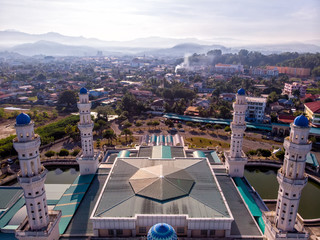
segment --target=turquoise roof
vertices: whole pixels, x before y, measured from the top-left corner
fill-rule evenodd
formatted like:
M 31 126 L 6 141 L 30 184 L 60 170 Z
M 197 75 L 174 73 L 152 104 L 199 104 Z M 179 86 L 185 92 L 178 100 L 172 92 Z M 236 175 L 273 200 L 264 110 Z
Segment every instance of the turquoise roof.
M 238 95 L 245 95 L 245 90 L 242 88 L 240 88 L 237 92 Z
M 28 114 L 22 113 L 18 115 L 16 119 L 16 124 L 21 125 L 29 124 L 31 120 L 30 116 Z
M 158 223 L 151 227 L 149 231 L 147 236 L 147 240 L 177 240 L 177 235 L 173 227 L 168 224 L 164 223 Z
M 88 92 L 86 88 L 85 89 L 84 87 L 80 89 L 80 94 L 87 94 L 87 92 Z
M 307 127 L 309 126 L 309 122 L 307 118 L 308 117 L 303 116 L 305 115 L 301 115 L 297 117 L 296 117 L 294 121 L 294 125 L 301 127 Z
M 122 158 L 126 157 L 130 157 L 130 151 L 126 150 L 123 150 L 119 152 L 117 157 Z

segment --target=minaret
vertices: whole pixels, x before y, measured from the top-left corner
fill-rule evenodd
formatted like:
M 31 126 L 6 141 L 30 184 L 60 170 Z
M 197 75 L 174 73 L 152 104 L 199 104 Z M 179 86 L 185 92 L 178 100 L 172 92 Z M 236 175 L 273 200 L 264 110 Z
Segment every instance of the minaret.
M 34 133 L 34 124 L 27 114 L 22 113 L 16 117 L 16 125 L 15 125 L 17 137 L 13 141 L 13 145 L 18 154 L 20 166 L 20 170 L 18 174 L 18 179 L 20 184 L 23 189 L 27 212 L 27 217 L 20 225 L 16 232 L 16 237 L 19 239 L 31 239 L 35 238 L 54 239 L 59 239 L 59 222 L 61 215 L 61 211 L 48 211 L 46 195 L 44 183 L 46 178 L 47 170 L 41 165 L 39 151 L 40 141 L 40 137 Z
M 295 229 L 296 218 L 298 210 L 302 190 L 307 183 L 307 176 L 305 172 L 306 155 L 311 151 L 311 143 L 308 139 L 309 131 L 310 129 L 308 120 L 304 115 L 297 116 L 291 126 L 290 136 L 285 139 L 283 144 L 285 151 L 285 156 L 283 166 L 278 170 L 277 178 L 279 185 L 277 203 L 275 216 L 273 218 L 273 224 L 269 222 L 266 233 L 267 237 L 271 239 L 289 238 L 300 239 L 307 239 L 308 235 L 305 233 L 296 231 L 302 229 Z
M 245 154 L 242 150 L 242 147 L 244 132 L 246 128 L 245 117 L 247 106 L 245 92 L 245 90 L 241 88 L 238 91 L 236 95 L 236 100 L 233 104 L 234 113 L 233 114 L 233 120 L 231 124 L 232 135 L 231 136 L 231 143 L 230 150 L 225 152 L 226 164 L 228 172 L 231 177 L 243 177 L 244 173 L 244 166 L 247 162 L 247 158 Z
M 310 131 L 308 119 L 302 115 L 296 118 L 291 126 L 291 132 L 289 138 L 284 140 L 285 157 L 284 160 L 283 167 L 278 171 L 277 178 L 279 185 L 276 213 L 276 224 L 277 228 L 286 231 L 292 231 L 294 228 L 295 222 L 302 190 L 307 183 L 307 177 L 305 174 L 306 155 L 311 151 L 311 143 L 308 141 L 309 129 Z
M 94 124 L 91 119 L 91 102 L 89 102 L 89 94 L 86 88 L 81 88 L 80 90 L 78 106 L 80 115 L 80 123 L 77 125 L 81 133 L 82 154 L 77 160 L 80 167 L 80 174 L 83 175 L 90 174 L 94 174 L 98 167 L 98 163 L 99 151 L 96 155 L 94 152 L 93 143 L 93 135 L 92 133 Z

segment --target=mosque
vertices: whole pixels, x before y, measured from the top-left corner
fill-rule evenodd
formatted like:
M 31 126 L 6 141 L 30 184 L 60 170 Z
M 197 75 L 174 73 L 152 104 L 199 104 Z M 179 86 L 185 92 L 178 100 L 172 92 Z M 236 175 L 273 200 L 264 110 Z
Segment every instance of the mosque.
M 241 148 L 246 127 L 245 114 L 247 106 L 244 89 L 239 89 L 236 95 L 236 101 L 232 104 L 234 108 L 230 149 L 224 153 L 225 162 L 221 161 L 218 156 L 211 156 L 216 161 L 211 161 L 202 151 L 193 151 L 184 147 L 183 140 L 179 135 L 144 137 L 141 145 L 134 149 L 121 151 L 112 163 L 100 162 L 101 153 L 93 148 L 92 122 L 90 115 L 91 106 L 87 89 L 81 88 L 79 95 L 79 103 L 80 121 L 78 125 L 81 133 L 82 152 L 77 159 L 80 170 L 80 175 L 52 206 L 52 201 L 46 196 L 52 189 L 46 188 L 44 182 L 48 171 L 41 164 L 39 155 L 40 137 L 34 133 L 34 124 L 27 114 L 21 113 L 16 120 L 17 137 L 13 141 L 14 147 L 18 153 L 20 168 L 18 180 L 22 188 L 23 196 L 11 200 L 12 207 L 0 214 L 0 231 L 9 235 L 0 235 L 4 239 L 14 232 L 17 239 L 47 239 L 51 240 L 64 239 L 145 239 L 152 240 L 161 239 L 165 240 L 188 239 L 308 239 L 308 235 L 296 220 L 301 193 L 308 180 L 305 171 L 306 156 L 312 147 L 308 140 L 309 128 L 308 119 L 302 115 L 296 118 L 292 124 L 290 136 L 284 140 L 285 159 L 277 175 L 279 187 L 276 210 L 271 212 L 244 177 L 244 167 L 248 160 Z M 9 224 L 11 219 L 24 206 L 27 215 L 16 228 Z M 2 223 L 5 216 L 6 224 Z

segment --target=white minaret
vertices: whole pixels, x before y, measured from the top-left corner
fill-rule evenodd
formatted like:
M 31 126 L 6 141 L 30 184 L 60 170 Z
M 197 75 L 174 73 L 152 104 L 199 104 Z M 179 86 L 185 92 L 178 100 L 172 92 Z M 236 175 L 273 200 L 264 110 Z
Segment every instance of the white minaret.
M 18 174 L 18 179 L 20 184 L 23 189 L 27 212 L 27 217 L 23 223 L 21 224 L 16 233 L 16 237 L 20 239 L 32 239 L 36 237 L 32 235 L 32 232 L 37 233 L 38 237 L 42 236 L 46 239 L 59 239 L 59 232 L 58 223 L 61 216 L 61 212 L 49 213 L 48 208 L 44 183 L 46 178 L 47 170 L 41 165 L 39 151 L 40 141 L 40 137 L 34 133 L 34 124 L 27 114 L 21 113 L 16 119 L 16 125 L 15 125 L 17 137 L 13 140 L 13 145 L 18 154 L 20 166 L 20 170 Z M 49 215 L 54 215 L 56 219 L 49 220 Z M 53 233 L 48 236 L 48 228 Z M 53 227 L 50 223 L 53 220 L 55 223 Z
M 311 143 L 308 141 L 309 129 L 310 131 L 308 119 L 302 115 L 296 118 L 291 126 L 290 137 L 284 140 L 285 156 L 283 166 L 278 172 L 277 179 L 279 183 L 279 187 L 276 212 L 276 224 L 277 228 L 286 231 L 293 231 L 297 214 L 297 213 L 302 190 L 307 183 L 307 175 L 305 175 L 305 169 L 306 157 L 311 149 Z
M 273 216 L 273 225 L 270 220 L 266 230 L 266 234 L 269 239 L 292 239 L 290 238 L 299 239 L 307 239 L 308 235 L 305 233 L 296 231 L 302 229 L 295 229 L 296 218 L 298 210 L 302 190 L 307 183 L 307 176 L 305 172 L 306 155 L 310 152 L 311 147 L 311 143 L 308 139 L 309 131 L 310 129 L 308 119 L 302 115 L 295 118 L 294 123 L 291 124 L 291 129 L 290 136 L 284 140 L 285 156 L 283 166 L 278 170 L 277 178 L 279 185 L 278 195 L 275 216 Z
M 80 123 L 77 125 L 81 133 L 82 154 L 77 160 L 80 167 L 80 174 L 83 175 L 90 174 L 94 174 L 98 167 L 98 161 L 99 153 L 97 154 L 94 153 L 93 142 L 93 136 L 92 132 L 94 124 L 91 119 L 91 102 L 89 102 L 89 94 L 86 88 L 81 88 L 80 90 L 78 106 L 80 115 Z
M 243 177 L 244 173 L 244 166 L 247 162 L 247 158 L 245 154 L 242 150 L 242 147 L 244 132 L 246 128 L 245 117 L 247 106 L 245 92 L 242 88 L 237 91 L 236 100 L 233 104 L 234 113 L 233 114 L 233 120 L 231 124 L 232 135 L 231 136 L 231 143 L 230 150 L 225 152 L 226 164 L 228 172 L 231 177 Z

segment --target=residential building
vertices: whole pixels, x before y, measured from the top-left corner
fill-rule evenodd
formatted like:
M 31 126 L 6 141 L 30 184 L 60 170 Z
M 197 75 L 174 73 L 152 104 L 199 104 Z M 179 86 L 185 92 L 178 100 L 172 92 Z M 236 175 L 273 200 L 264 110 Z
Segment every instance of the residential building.
M 163 99 L 158 99 L 154 101 L 153 101 L 150 106 L 150 108 L 154 111 L 158 111 L 162 112 L 166 109 L 164 107 L 164 103 L 165 103 Z
M 299 83 L 297 82 L 295 82 L 291 84 L 286 82 L 282 93 L 284 96 L 285 94 L 289 96 L 290 97 L 294 96 L 295 91 L 299 90 L 300 96 L 300 97 L 304 97 L 306 93 L 307 86 Z
M 244 71 L 243 65 L 237 64 L 238 65 L 231 64 L 227 64 L 217 63 L 219 64 L 215 64 L 215 71 L 219 73 L 225 73 L 229 74 L 234 73 L 243 73 Z
M 220 98 L 226 101 L 232 101 L 236 98 L 236 94 L 232 93 L 223 93 L 219 95 L 219 99 Z
M 199 116 L 199 112 L 198 107 L 192 106 L 190 106 L 185 110 L 184 115 L 190 115 Z
M 287 67 L 271 66 L 267 66 L 267 70 L 276 70 L 280 73 L 282 74 L 286 74 L 290 76 L 302 77 L 306 77 L 310 76 L 310 68 L 299 68 Z
M 265 117 L 265 111 L 267 100 L 266 98 L 252 97 L 248 97 L 246 98 L 248 106 L 248 107 L 246 111 L 246 119 L 247 121 L 256 122 L 263 122 Z
M 320 101 L 315 101 L 317 102 L 312 102 L 306 103 L 304 104 L 305 108 L 304 112 L 311 123 L 313 125 L 317 127 L 320 127 Z

